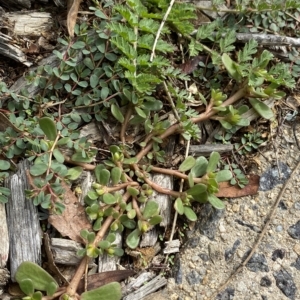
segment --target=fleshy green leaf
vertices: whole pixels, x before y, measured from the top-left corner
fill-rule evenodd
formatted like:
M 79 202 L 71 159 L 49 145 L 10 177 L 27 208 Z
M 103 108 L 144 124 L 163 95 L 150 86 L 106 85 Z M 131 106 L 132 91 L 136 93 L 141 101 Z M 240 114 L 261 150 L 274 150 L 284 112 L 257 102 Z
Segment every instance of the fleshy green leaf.
M 103 195 L 103 202 L 110 205 L 113 204 L 115 204 L 117 201 L 117 197 L 116 197 L 113 195 L 109 193 L 107 193 Z
M 109 233 L 106 238 L 107 241 L 111 243 L 113 243 L 116 239 L 116 234 L 114 233 Z
M 190 156 L 188 156 L 181 164 L 179 167 L 179 171 L 184 172 L 189 170 L 192 169 L 195 164 L 196 161 L 194 157 Z
M 97 180 L 100 184 L 104 185 L 107 185 L 109 181 L 110 177 L 110 173 L 107 169 L 103 169 L 99 171 L 99 177 L 98 175 Z
M 199 183 L 199 184 L 194 185 L 193 187 L 188 190 L 187 189 L 187 194 L 192 196 L 195 197 L 203 193 L 207 190 L 207 186 L 204 184 Z
M 139 190 L 133 187 L 128 186 L 127 188 L 127 192 L 132 196 L 135 197 L 139 195 Z
M 50 118 L 48 117 L 44 117 L 39 119 L 39 125 L 42 130 L 46 136 L 49 140 L 53 141 L 56 139 L 57 135 L 57 131 L 55 122 Z
M 105 249 L 104 250 L 109 248 L 111 244 L 111 243 L 106 240 L 103 240 L 99 242 L 98 245 L 101 249 Z
M 46 291 L 48 296 L 52 296 L 56 291 L 57 290 L 57 286 L 56 283 L 52 282 L 50 282 L 47 287 Z
M 225 205 L 223 201 L 222 201 L 214 195 L 213 194 L 209 194 L 208 197 L 208 202 L 214 207 L 218 209 L 224 209 L 225 207 Z
M 37 265 L 31 262 L 26 261 L 28 262 L 25 262 L 21 263 L 17 270 L 15 277 L 16 281 L 20 284 L 24 279 L 28 279 L 32 280 L 35 289 L 38 290 L 43 291 L 47 291 L 49 284 L 51 283 L 55 284 L 58 289 L 58 285 L 57 283 L 52 276 L 43 269 Z
M 75 167 L 68 169 L 68 171 L 67 175 L 68 179 L 72 180 L 76 180 L 81 174 L 83 170 L 83 168 L 79 166 Z
M 154 226 L 155 225 L 159 224 L 160 222 L 161 224 L 162 218 L 160 215 L 156 215 L 154 216 L 149 220 L 149 224 Z
M 54 149 L 53 154 L 55 158 L 59 163 L 63 163 L 64 161 L 64 157 L 60 150 L 58 149 Z
M 193 187 L 194 185 L 194 179 L 193 174 L 191 171 L 188 176 L 188 182 L 190 187 Z
M 217 182 L 221 182 L 230 180 L 232 177 L 232 172 L 228 170 L 222 170 L 218 172 L 215 179 L 216 179 Z
M 35 292 L 32 296 L 32 300 L 42 300 L 43 294 L 39 291 Z
M 126 243 L 131 249 L 135 249 L 138 245 L 140 240 L 141 231 L 138 229 L 133 230 L 129 235 L 128 235 L 126 239 Z
M 195 164 L 191 170 L 191 174 L 192 173 L 194 178 L 197 178 L 202 176 L 206 173 L 208 162 L 206 158 L 202 156 L 197 158 Z
M 159 207 L 158 203 L 152 200 L 151 200 L 146 203 L 143 213 L 143 217 L 146 219 L 148 219 L 153 216 L 159 213 Z
M 9 162 L 4 160 L 0 160 L 0 169 L 1 171 L 6 170 L 8 170 L 10 167 L 10 163 Z
M 34 286 L 32 280 L 27 278 L 28 279 L 23 279 L 20 283 L 19 281 L 19 285 L 21 289 L 25 294 L 30 296 L 31 295 L 34 293 Z
M 250 98 L 249 101 L 252 106 L 259 115 L 266 119 L 270 119 L 274 117 L 274 115 L 271 109 L 264 103 L 254 98 Z
M 81 152 L 77 152 L 73 154 L 71 158 L 73 161 L 78 162 L 82 162 L 89 163 L 93 161 L 93 157 L 87 157 L 89 156 L 83 157 Z
M 112 184 L 115 185 L 119 183 L 122 173 L 122 170 L 120 168 L 116 167 L 114 167 L 111 171 L 111 176 Z
M 195 213 L 190 207 L 186 206 L 184 208 L 184 214 L 187 218 L 189 220 L 193 222 L 197 220 L 197 215 Z
M 214 172 L 216 169 L 220 159 L 220 154 L 217 152 L 212 152 L 210 156 L 209 161 L 207 167 L 207 173 Z
M 124 117 L 121 112 L 118 106 L 114 104 L 112 104 L 111 107 L 111 111 L 113 116 L 121 123 L 125 122 L 124 121 Z
M 229 74 L 237 81 L 239 82 L 241 80 L 241 76 L 239 70 L 239 65 L 230 58 L 228 54 L 224 53 L 223 53 L 222 57 L 222 61 Z
M 87 292 L 82 293 L 80 297 L 81 300 L 120 300 L 122 297 L 121 288 L 120 284 L 116 282 L 112 282 L 101 287 Z
M 36 164 L 32 166 L 31 166 L 30 170 L 30 174 L 34 176 L 39 176 L 45 173 L 48 168 L 48 166 L 47 165 L 43 163 L 38 163 L 40 164 Z
M 130 219 L 134 219 L 136 216 L 136 210 L 134 209 L 132 209 L 128 211 L 127 214 L 128 218 Z
M 175 210 L 179 213 L 178 214 L 182 215 L 184 212 L 184 208 L 181 198 L 177 198 L 175 201 L 174 206 Z

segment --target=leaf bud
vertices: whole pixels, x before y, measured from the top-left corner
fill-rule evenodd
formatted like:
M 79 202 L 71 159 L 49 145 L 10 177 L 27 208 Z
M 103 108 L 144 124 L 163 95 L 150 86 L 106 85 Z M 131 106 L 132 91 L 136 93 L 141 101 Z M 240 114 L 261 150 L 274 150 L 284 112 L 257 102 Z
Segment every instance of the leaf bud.
M 110 255 L 113 255 L 115 251 L 114 252 L 114 248 L 110 248 L 105 251 Z
M 97 189 L 96 192 L 99 196 L 103 195 L 105 192 L 105 190 L 103 189 Z
M 102 186 L 98 183 L 94 182 L 92 185 L 93 188 L 96 189 L 100 189 Z

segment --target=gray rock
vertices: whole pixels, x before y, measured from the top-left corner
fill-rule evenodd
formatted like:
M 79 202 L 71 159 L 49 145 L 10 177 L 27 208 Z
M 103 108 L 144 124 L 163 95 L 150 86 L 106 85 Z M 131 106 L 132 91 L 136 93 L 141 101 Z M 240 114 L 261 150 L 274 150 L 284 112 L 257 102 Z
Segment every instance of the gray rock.
M 263 300 L 268 300 L 267 296 L 261 295 L 262 299 Z
M 234 243 L 232 248 L 230 249 L 226 249 L 225 252 L 225 260 L 227 261 L 231 261 L 229 260 L 233 259 L 234 254 L 236 250 L 239 246 L 241 242 L 240 241 L 238 238 Z
M 300 221 L 297 222 L 297 223 L 289 227 L 289 229 L 287 230 L 290 236 L 295 239 L 300 239 Z
M 293 278 L 286 270 L 282 269 L 277 272 L 274 272 L 273 275 L 276 281 L 276 285 L 281 291 L 285 296 L 292 300 L 295 300 L 295 296 L 297 288 L 296 287 Z
M 260 183 L 259 190 L 264 191 L 270 190 L 274 188 L 275 186 L 279 184 L 283 184 L 289 177 L 291 173 L 291 169 L 284 163 L 279 161 L 278 165 L 268 169 L 268 170 L 263 173 L 260 179 Z M 280 175 L 278 171 L 278 170 L 280 169 Z
M 250 271 L 255 272 L 261 271 L 262 272 L 268 272 L 269 270 L 265 256 L 262 254 L 254 253 L 254 254 L 247 264 L 246 266 Z M 244 256 L 244 260 L 247 257 L 250 252 L 251 251 L 247 251 Z
M 300 210 L 300 202 L 298 201 L 297 202 L 296 201 L 294 205 L 295 209 Z
M 217 295 L 216 300 L 230 300 L 234 299 L 234 296 L 235 290 L 232 288 L 229 287 L 222 292 Z
M 283 259 L 285 255 L 285 250 L 283 249 L 277 249 L 273 251 L 272 256 L 272 260 L 275 261 L 277 260 L 277 258 Z
M 300 271 L 300 258 L 299 256 L 295 262 L 291 264 L 291 266 L 296 268 L 296 269 Z
M 186 278 L 187 282 L 191 285 L 199 284 L 201 282 L 202 278 L 198 272 L 194 270 L 191 271 L 191 272 L 186 275 Z
M 265 276 L 261 278 L 260 285 L 264 287 L 268 287 L 271 286 L 272 282 L 270 278 L 267 276 Z
M 199 256 L 204 262 L 210 261 L 209 260 L 209 256 L 208 255 L 204 253 L 200 253 Z
M 175 283 L 178 284 L 182 284 L 182 278 L 183 278 L 181 262 L 179 256 L 175 259 L 174 265 L 172 269 L 172 274 L 175 280 Z
M 278 207 L 279 208 L 283 210 L 287 210 L 288 208 L 284 202 L 285 201 L 280 201 Z
M 202 206 L 199 214 L 198 215 L 198 221 L 196 221 L 195 229 L 200 231 L 200 233 L 204 235 L 210 239 L 213 240 L 220 220 L 224 215 L 225 213 L 225 209 L 221 210 L 213 208 L 210 204 L 207 203 Z
M 195 237 L 188 240 L 190 241 L 187 242 L 187 246 L 191 248 L 196 248 L 198 246 L 200 239 L 199 237 Z

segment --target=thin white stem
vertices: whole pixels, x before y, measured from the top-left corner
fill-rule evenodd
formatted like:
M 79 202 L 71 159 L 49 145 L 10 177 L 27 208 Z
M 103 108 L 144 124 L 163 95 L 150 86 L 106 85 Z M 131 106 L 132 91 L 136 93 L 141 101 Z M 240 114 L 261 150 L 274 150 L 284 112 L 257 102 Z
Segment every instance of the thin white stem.
M 163 19 L 157 32 L 155 40 L 153 46 L 150 58 L 150 62 L 152 62 L 155 54 L 155 49 L 159 38 L 163 27 L 169 15 L 175 1 L 176 0 L 171 0 L 170 4 L 165 14 Z

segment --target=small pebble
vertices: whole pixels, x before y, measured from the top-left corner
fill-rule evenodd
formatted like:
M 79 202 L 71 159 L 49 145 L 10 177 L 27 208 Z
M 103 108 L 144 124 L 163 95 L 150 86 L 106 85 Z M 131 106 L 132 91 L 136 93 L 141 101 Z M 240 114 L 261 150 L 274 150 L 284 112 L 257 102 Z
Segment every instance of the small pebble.
M 300 244 L 296 244 L 293 249 L 296 254 L 300 256 Z
M 222 233 L 226 232 L 226 230 L 223 224 L 221 222 L 219 226 L 219 231 Z
M 240 205 L 236 204 L 235 203 L 232 207 L 232 211 L 234 212 L 238 212 L 240 208 Z
M 300 202 L 296 202 L 294 205 L 295 209 L 300 210 Z
M 275 232 L 282 232 L 283 228 L 283 226 L 279 225 L 278 225 L 275 230 L 277 231 Z

